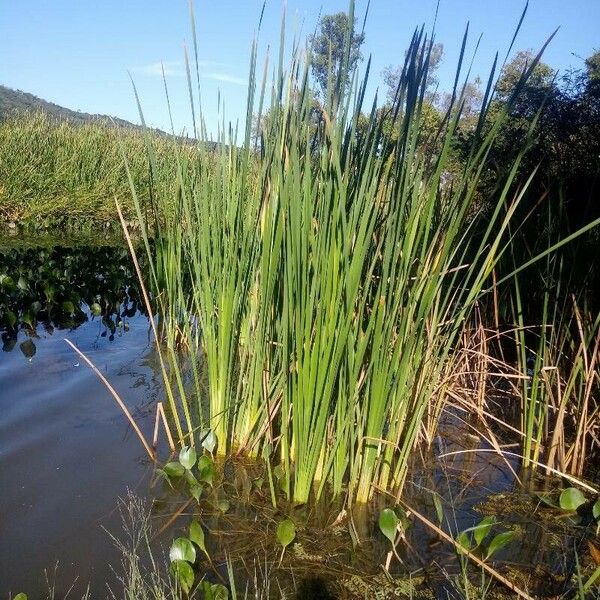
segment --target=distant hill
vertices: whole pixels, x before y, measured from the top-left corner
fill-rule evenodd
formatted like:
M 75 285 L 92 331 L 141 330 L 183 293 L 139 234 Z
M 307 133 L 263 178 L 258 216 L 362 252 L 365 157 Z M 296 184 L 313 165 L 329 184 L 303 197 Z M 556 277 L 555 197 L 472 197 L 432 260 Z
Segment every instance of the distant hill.
M 99 114 L 91 114 L 72 110 L 42 99 L 32 94 L 0 85 L 0 122 L 13 114 L 17 113 L 42 111 L 50 116 L 66 120 L 75 124 L 80 124 L 88 122 L 95 122 L 109 125 L 133 129 L 139 129 L 142 127 L 126 120 Z

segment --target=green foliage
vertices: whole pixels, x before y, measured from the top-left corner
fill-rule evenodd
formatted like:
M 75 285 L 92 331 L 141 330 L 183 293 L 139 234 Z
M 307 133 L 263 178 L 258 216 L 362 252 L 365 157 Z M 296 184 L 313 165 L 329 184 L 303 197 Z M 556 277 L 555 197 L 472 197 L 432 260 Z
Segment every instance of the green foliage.
M 329 90 L 344 77 L 345 78 L 344 87 L 340 92 L 342 96 L 349 84 L 346 73 L 352 73 L 362 58 L 360 50 L 365 38 L 363 33 L 359 34 L 355 33 L 355 21 L 345 12 L 340 12 L 335 14 L 323 15 L 320 20 L 317 33 L 310 38 L 309 45 L 311 52 L 311 67 L 312 73 L 321 91 L 322 97 L 326 100 Z M 346 56 L 346 49 L 348 43 L 350 55 Z
M 285 519 L 285 520 L 279 523 L 276 532 L 277 539 L 279 543 L 282 547 L 284 549 L 295 539 L 296 535 L 296 528 L 294 522 L 289 519 Z
M 398 532 L 399 520 L 394 510 L 387 508 L 381 511 L 379 515 L 378 524 L 381 531 L 388 540 L 393 544 L 394 544 Z
M 575 511 L 582 505 L 587 501 L 583 493 L 579 489 L 570 487 L 563 490 L 560 496 L 559 501 L 560 508 L 567 511 Z
M 487 539 L 492 528 L 496 523 L 495 516 L 484 517 L 478 524 L 459 533 L 455 540 L 461 547 L 470 552 L 479 551 L 483 559 L 487 560 L 513 540 L 515 536 L 515 531 L 508 531 L 497 533 L 486 545 L 485 540 Z
M 0 122 L 0 220 L 5 223 L 11 222 L 37 229 L 75 224 L 98 226 L 108 224 L 120 229 L 113 200 L 118 199 L 126 216 L 130 221 L 134 214 L 127 174 L 124 167 L 123 154 L 127 158 L 129 169 L 144 205 L 149 204 L 151 192 L 168 196 L 174 194 L 176 187 L 171 175 L 175 169 L 177 154 L 192 156 L 193 148 L 187 140 L 155 133 L 152 142 L 156 158 L 156 167 L 151 176 L 145 152 L 145 138 L 140 129 L 118 128 L 100 121 L 91 121 L 76 125 L 68 121 L 53 118 L 44 113 L 35 112 L 16 115 Z

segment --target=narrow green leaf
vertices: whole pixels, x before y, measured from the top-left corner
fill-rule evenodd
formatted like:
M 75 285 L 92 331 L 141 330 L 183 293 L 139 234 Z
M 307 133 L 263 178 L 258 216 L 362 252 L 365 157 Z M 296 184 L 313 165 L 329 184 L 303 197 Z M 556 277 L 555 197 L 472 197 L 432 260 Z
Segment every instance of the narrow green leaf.
M 496 535 L 491 541 L 488 547 L 486 555 L 486 559 L 490 558 L 494 554 L 505 546 L 513 540 L 515 536 L 515 531 L 508 531 Z
M 201 523 L 196 520 L 193 520 L 190 525 L 189 532 L 189 539 L 199 547 L 204 553 L 208 555 L 208 553 L 205 544 L 205 535 Z

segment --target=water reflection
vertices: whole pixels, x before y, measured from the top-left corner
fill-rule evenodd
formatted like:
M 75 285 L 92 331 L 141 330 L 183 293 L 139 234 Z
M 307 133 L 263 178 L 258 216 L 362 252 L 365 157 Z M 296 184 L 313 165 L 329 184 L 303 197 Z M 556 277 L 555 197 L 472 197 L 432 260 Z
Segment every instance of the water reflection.
M 28 360 L 36 355 L 36 340 L 42 335 L 51 335 L 57 330 L 73 330 L 90 321 L 98 321 L 101 326 L 100 336 L 111 341 L 128 330 L 129 322 L 142 308 L 138 294 L 135 275 L 127 249 L 120 245 L 66 247 L 62 246 L 0 248 L 0 326 L 3 352 L 11 352 L 17 347 Z M 20 330 L 28 338 L 17 344 Z
M 153 468 L 123 414 L 94 373 L 84 365 L 62 338 L 69 338 L 98 367 L 121 396 L 147 438 L 152 435 L 152 407 L 163 397 L 162 379 L 157 373 L 147 316 L 141 312 L 135 277 L 127 251 L 122 245 L 108 244 L 67 245 L 64 240 L 53 240 L 38 247 L 12 239 L 10 245 L 0 246 L 0 329 L 4 353 L 0 353 L 0 567 L 0 598 L 26 590 L 30 598 L 46 597 L 45 568 L 53 575 L 57 561 L 56 597 L 62 597 L 77 580 L 72 596 L 80 597 L 89 582 L 99 595 L 115 577 L 113 569 L 118 567 L 120 557 L 103 527 L 117 534 L 123 525 L 115 508 L 119 497 L 124 497 L 130 488 L 144 498 Z

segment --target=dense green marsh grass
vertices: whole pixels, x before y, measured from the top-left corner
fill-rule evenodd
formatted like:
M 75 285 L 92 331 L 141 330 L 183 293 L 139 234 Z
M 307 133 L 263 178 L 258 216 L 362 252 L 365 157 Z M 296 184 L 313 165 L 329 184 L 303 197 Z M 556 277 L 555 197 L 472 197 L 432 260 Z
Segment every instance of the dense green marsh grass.
M 134 213 L 128 181 L 123 162 L 124 152 L 141 198 L 146 202 L 150 196 L 150 185 L 154 186 L 154 193 L 167 197 L 174 194 L 176 185 L 170 175 L 176 168 L 175 154 L 178 147 L 183 154 L 196 152 L 183 138 L 155 135 L 152 142 L 156 160 L 154 173 L 150 173 L 143 134 L 138 130 L 112 127 L 106 124 L 90 122 L 77 125 L 39 113 L 14 115 L 0 122 L 0 221 L 34 229 L 40 229 L 68 224 L 83 228 L 107 223 L 119 227 L 113 200 L 118 198 L 127 216 L 131 218 Z
M 510 243 L 509 222 L 528 185 L 513 191 L 513 180 L 526 149 L 526 140 L 511 169 L 498 181 L 494 209 L 483 218 L 477 208 L 477 188 L 494 141 L 536 61 L 523 74 L 506 106 L 490 115 L 495 65 L 491 72 L 470 153 L 460 171 L 447 181 L 463 105 L 461 88 L 462 62 L 457 66 L 457 83 L 431 155 L 423 152 L 420 145 L 431 41 L 421 30 L 416 32 L 409 48 L 391 112 L 401 134 L 392 141 L 384 134 L 374 106 L 365 124 L 363 107 L 369 64 L 364 79 L 342 67 L 316 114 L 309 82 L 310 51 L 297 46 L 286 67 L 282 49 L 271 89 L 257 79 L 256 44 L 252 50 L 247 113 L 263 124 L 258 143 L 251 132 L 250 117 L 241 145 L 233 127 L 221 126 L 212 171 L 204 167 L 208 147 L 199 127 L 197 165 L 191 178 L 187 155 L 176 160 L 176 209 L 164 210 L 171 197 L 157 193 L 151 198 L 157 217 L 149 223 L 130 167 L 130 179 L 138 217 L 153 268 L 150 280 L 161 302 L 168 351 L 176 366 L 174 348 L 177 342 L 196 355 L 208 372 L 208 389 L 194 388 L 202 400 L 193 402 L 176 370 L 170 395 L 177 398 L 179 432 L 209 427 L 216 433 L 219 453 L 243 452 L 263 456 L 283 470 L 286 494 L 297 503 L 330 489 L 336 495 L 346 493 L 349 503 L 369 501 L 376 489 L 402 491 L 411 454 L 421 436 L 425 414 L 445 399 L 448 369 L 472 310 L 485 294 L 492 271 Z M 160 160 L 148 135 L 148 156 L 152 166 Z M 202 123 L 194 92 L 189 92 L 194 119 Z M 266 119 L 261 118 L 266 97 L 271 96 Z M 156 246 L 147 242 L 156 226 Z M 346 66 L 350 50 L 349 38 L 346 42 Z

